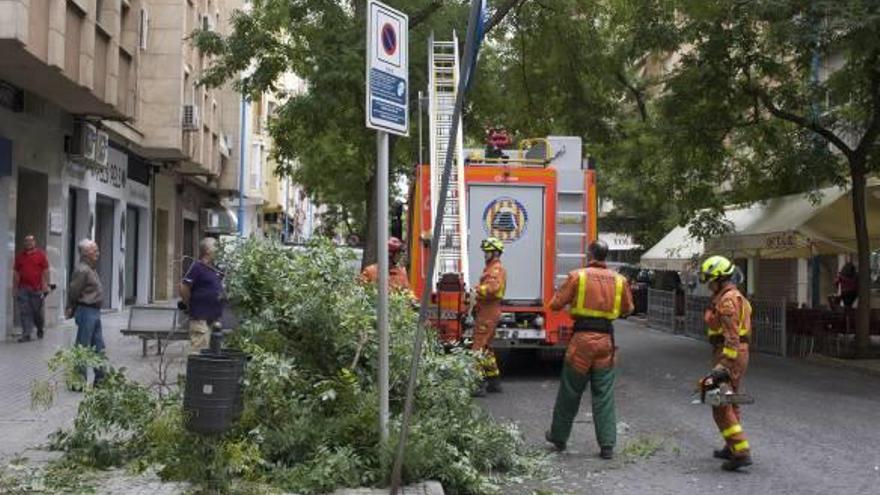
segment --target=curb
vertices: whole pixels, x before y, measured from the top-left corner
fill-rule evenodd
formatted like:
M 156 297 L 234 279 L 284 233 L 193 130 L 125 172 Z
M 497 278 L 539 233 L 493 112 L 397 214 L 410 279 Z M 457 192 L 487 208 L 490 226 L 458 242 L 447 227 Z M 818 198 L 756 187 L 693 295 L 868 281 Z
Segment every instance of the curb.
M 443 489 L 440 483 L 435 481 L 429 481 L 408 486 L 402 488 L 401 495 L 444 495 Z M 338 489 L 330 495 L 388 495 L 390 489 L 386 488 L 382 489 L 370 488 L 356 488 L 352 489 Z

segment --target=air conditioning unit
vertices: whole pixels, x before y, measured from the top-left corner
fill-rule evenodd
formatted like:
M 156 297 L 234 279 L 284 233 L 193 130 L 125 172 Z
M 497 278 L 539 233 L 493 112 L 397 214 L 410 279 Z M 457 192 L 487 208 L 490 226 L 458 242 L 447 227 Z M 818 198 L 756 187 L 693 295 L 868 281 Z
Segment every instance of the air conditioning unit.
M 96 154 L 97 129 L 93 124 L 86 122 L 76 122 L 74 125 L 73 136 L 70 142 L 69 154 L 73 159 L 79 161 L 94 162 Z
M 200 224 L 203 230 L 210 230 L 218 228 L 220 223 L 219 216 L 216 212 L 211 209 L 205 208 L 200 209 Z
M 201 25 L 202 30 L 211 32 L 215 30 L 214 19 L 208 14 L 203 14 L 202 17 L 202 27 Z
M 99 131 L 96 136 L 95 149 L 95 154 L 94 163 L 100 167 L 105 167 L 108 165 L 109 155 L 109 137 L 107 133 Z
M 147 10 L 145 8 L 141 8 L 140 12 L 139 25 L 139 49 L 146 51 L 148 44 L 148 40 L 149 18 Z
M 195 131 L 199 130 L 200 128 L 199 108 L 195 105 L 189 104 L 183 105 L 183 112 L 182 125 L 184 130 Z

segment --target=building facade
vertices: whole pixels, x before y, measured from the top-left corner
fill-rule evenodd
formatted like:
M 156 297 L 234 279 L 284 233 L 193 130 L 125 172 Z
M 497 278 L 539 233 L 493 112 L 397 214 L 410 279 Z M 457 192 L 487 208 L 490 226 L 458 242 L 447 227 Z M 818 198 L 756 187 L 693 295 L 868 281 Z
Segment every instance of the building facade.
M 177 281 L 196 252 L 199 237 L 234 232 L 236 224 L 222 204 L 227 196 L 237 196 L 237 182 L 221 186 L 221 176 L 238 176 L 237 141 L 241 113 L 240 98 L 230 88 L 208 89 L 196 84 L 210 61 L 185 39 L 196 29 L 228 30 L 230 14 L 243 3 L 239 0 L 0 0 L 0 297 L 0 341 L 15 334 L 11 262 L 25 235 L 34 234 L 49 256 L 52 282 L 59 287 L 47 299 L 46 309 L 49 326 L 62 318 L 68 276 L 77 260 L 76 244 L 83 238 L 95 239 L 102 251 L 98 269 L 106 288 L 105 307 L 112 309 L 175 298 Z

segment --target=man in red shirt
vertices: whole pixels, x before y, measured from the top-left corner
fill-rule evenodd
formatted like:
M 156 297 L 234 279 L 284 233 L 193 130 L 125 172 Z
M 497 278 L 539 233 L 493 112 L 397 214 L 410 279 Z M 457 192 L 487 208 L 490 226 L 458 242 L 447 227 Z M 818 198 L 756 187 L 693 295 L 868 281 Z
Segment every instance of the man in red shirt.
M 14 263 L 14 276 L 13 285 L 19 310 L 19 316 L 22 327 L 22 334 L 18 342 L 25 342 L 31 340 L 32 329 L 36 326 L 38 338 L 43 338 L 44 330 L 44 314 L 43 307 L 44 293 L 48 292 L 49 286 L 49 265 L 45 252 L 36 247 L 36 239 L 32 234 L 24 237 L 24 250 L 16 255 Z

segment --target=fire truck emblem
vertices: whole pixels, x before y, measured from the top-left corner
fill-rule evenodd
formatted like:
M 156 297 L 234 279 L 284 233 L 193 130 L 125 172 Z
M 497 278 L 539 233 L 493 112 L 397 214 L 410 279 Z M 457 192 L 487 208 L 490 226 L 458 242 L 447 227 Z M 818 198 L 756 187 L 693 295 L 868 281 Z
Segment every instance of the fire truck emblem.
M 509 197 L 500 197 L 490 202 L 484 211 L 483 218 L 483 224 L 487 235 L 495 237 L 505 242 L 513 242 L 517 240 L 524 234 L 528 220 L 528 213 L 522 204 L 518 201 Z

